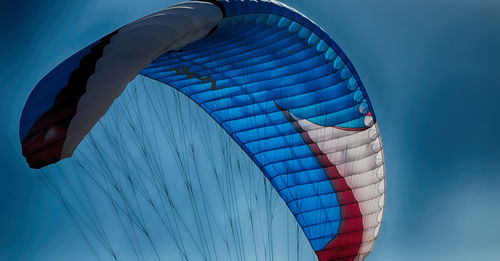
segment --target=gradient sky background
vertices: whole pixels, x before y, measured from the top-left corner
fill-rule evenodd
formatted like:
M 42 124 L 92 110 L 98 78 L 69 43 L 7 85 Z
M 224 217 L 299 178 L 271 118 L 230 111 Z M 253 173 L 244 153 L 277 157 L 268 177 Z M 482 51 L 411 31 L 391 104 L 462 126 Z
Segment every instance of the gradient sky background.
M 283 0 L 288 4 L 307 15 L 329 33 L 347 54 L 357 69 L 367 89 L 377 114 L 384 143 L 387 168 L 387 203 L 385 219 L 379 239 L 372 254 L 367 260 L 500 260 L 500 142 L 498 138 L 500 99 L 500 1 L 496 0 L 300 0 Z M 1 9 L 0 102 L 0 148 L 0 260 L 90 260 L 92 255 L 63 209 L 28 167 L 21 155 L 18 134 L 18 124 L 22 108 L 32 88 L 51 69 L 70 55 L 120 26 L 179 1 L 143 0 L 139 1 L 97 0 L 26 0 L 4 2 Z

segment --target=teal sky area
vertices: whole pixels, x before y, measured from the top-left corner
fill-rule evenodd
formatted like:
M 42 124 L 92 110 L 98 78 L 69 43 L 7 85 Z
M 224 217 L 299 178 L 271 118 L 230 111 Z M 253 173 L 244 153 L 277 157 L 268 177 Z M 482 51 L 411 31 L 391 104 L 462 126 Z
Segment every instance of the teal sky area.
M 496 0 L 338 0 L 283 0 L 289 5 L 308 16 L 332 36 L 354 64 L 367 90 L 376 113 L 384 143 L 387 172 L 387 198 L 384 224 L 373 252 L 366 260 L 440 260 L 500 260 L 500 230 L 500 166 L 499 113 L 500 105 L 500 2 Z M 42 1 L 27 0 L 4 3 L 1 9 L 0 75 L 3 82 L 0 86 L 0 165 L 0 260 L 12 261 L 51 260 L 92 260 L 93 256 L 61 205 L 37 178 L 37 173 L 29 169 L 22 156 L 18 135 L 18 124 L 23 106 L 31 90 L 42 77 L 63 60 L 84 47 L 119 27 L 143 16 L 178 2 L 153 0 L 131 1 L 106 0 Z

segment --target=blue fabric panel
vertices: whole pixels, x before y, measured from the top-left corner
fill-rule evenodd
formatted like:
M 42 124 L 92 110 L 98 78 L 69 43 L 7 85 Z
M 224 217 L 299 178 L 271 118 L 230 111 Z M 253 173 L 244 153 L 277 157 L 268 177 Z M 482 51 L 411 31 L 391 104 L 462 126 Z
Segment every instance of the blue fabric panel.
M 203 39 L 186 46 L 181 51 L 166 53 L 151 63 L 141 74 L 172 86 L 189 97 L 209 113 L 231 136 L 253 160 L 271 182 L 297 219 L 315 251 L 323 249 L 337 234 L 341 220 L 340 208 L 334 188 L 308 145 L 279 108 L 285 109 L 297 116 L 322 125 L 358 128 L 364 127 L 363 118 L 369 112 L 373 112 L 367 96 L 354 68 L 345 55 L 329 36 L 305 17 L 279 4 L 259 1 L 221 1 L 226 9 L 227 16 L 213 33 Z
M 312 224 L 314 225 L 323 223 L 326 220 L 333 222 L 337 221 L 341 221 L 337 219 L 340 215 L 340 207 L 336 206 L 329 208 L 329 211 L 316 211 L 304 212 L 299 214 L 295 217 L 299 220 L 307 220 Z
M 360 84 L 360 89 L 367 99 L 370 110 L 372 113 L 373 120 L 376 121 L 375 113 L 369 100 L 365 89 L 354 66 L 350 61 L 347 56 L 333 39 L 322 29 L 313 22 L 301 14 L 291 9 L 278 4 L 264 1 L 236 0 L 218 0 L 224 5 L 226 12 L 226 16 L 229 17 L 240 15 L 252 14 L 256 13 L 261 14 L 275 14 L 289 19 L 299 24 L 308 29 L 317 35 L 327 43 L 345 63 L 353 74 L 353 76 Z

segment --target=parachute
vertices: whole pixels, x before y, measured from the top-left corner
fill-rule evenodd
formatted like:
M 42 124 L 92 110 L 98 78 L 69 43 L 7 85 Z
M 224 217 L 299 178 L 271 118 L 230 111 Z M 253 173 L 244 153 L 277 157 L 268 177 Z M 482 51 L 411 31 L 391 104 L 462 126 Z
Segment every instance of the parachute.
M 160 85 L 171 87 L 201 107 L 228 135 L 257 167 L 278 194 L 293 215 L 319 260 L 363 260 L 370 253 L 379 234 L 385 203 L 385 175 L 383 149 L 376 117 L 366 91 L 354 67 L 340 47 L 317 25 L 299 12 L 277 1 L 251 0 L 242 1 L 232 0 L 208 1 L 185 2 L 159 11 L 122 27 L 73 55 L 55 68 L 41 80 L 33 90 L 24 107 L 20 122 L 20 137 L 23 154 L 31 167 L 38 169 L 71 157 L 82 142 L 124 91 L 126 87 L 137 75 L 154 80 Z M 128 126 L 136 131 L 141 131 L 140 127 Z M 147 130 L 142 130 L 143 135 L 149 135 Z M 189 132 L 179 128 L 178 133 Z

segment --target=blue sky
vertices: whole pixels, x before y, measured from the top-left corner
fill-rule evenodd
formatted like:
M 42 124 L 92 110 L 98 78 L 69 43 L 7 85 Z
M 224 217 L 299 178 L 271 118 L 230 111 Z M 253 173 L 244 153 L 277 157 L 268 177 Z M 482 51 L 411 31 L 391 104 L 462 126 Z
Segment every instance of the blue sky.
M 284 1 L 315 21 L 333 37 L 355 65 L 366 87 L 377 114 L 383 138 L 387 168 L 387 208 L 381 235 L 369 260 L 498 260 L 500 239 L 497 235 L 500 231 L 500 166 L 500 141 L 496 137 L 499 128 L 498 111 L 500 104 L 500 2 L 493 0 L 429 0 L 413 1 L 381 0 L 377 1 L 359 0 L 328 1 L 324 0 Z M 0 260 L 87 260 L 91 255 L 59 203 L 48 192 L 24 162 L 18 139 L 18 124 L 23 104 L 33 86 L 51 69 L 68 56 L 124 24 L 178 1 L 118 1 L 114 0 L 36 1 L 27 0 L 3 4 L 0 18 L 2 26 L 1 56 L 0 115 L 3 124 L 0 130 L 1 162 L 3 166 L 0 175 Z

